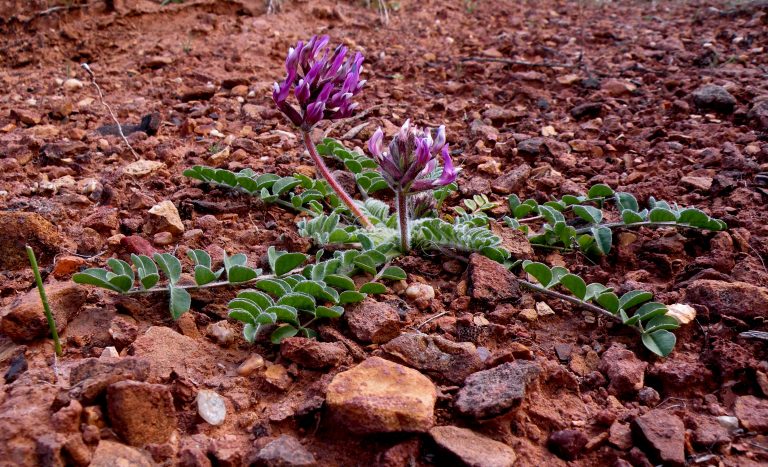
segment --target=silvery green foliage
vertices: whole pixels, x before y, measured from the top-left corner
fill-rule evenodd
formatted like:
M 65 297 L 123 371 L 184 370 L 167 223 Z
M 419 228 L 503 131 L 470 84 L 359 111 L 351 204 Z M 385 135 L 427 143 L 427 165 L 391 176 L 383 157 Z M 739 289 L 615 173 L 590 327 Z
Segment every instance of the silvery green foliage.
M 334 208 L 340 205 L 339 199 L 325 181 L 312 179 L 301 174 L 283 177 L 271 173 L 257 174 L 252 170 L 246 168 L 237 173 L 224 169 L 220 169 L 204 166 L 195 166 L 182 172 L 186 176 L 207 183 L 241 191 L 259 198 L 266 203 L 276 203 L 282 206 L 316 214 L 321 214 L 326 206 Z
M 667 315 L 667 307 L 661 303 L 651 301 L 653 293 L 639 290 L 632 290 L 619 297 L 610 288 L 598 283 L 587 284 L 580 276 L 571 273 L 565 268 L 557 266 L 551 268 L 540 262 L 523 261 L 523 270 L 535 279 L 545 290 L 560 287 L 568 291 L 582 303 L 590 303 L 600 308 L 625 325 L 633 327 L 640 332 L 643 344 L 652 352 L 663 357 L 671 354 L 676 342 L 676 336 L 669 331 L 679 328 L 680 324 L 673 316 Z
M 701 210 L 694 208 L 685 208 L 650 197 L 648 208 L 640 210 L 638 201 L 633 195 L 623 192 L 616 192 L 606 185 L 599 184 L 591 187 L 586 195 L 579 196 L 567 195 L 560 199 L 540 204 L 531 199 L 521 201 L 515 194 L 509 197 L 508 202 L 512 217 L 505 217 L 505 221 L 508 226 L 519 229 L 529 235 L 529 239 L 533 245 L 558 246 L 567 249 L 578 249 L 586 253 L 604 255 L 609 253 L 613 242 L 612 229 L 624 227 L 657 226 L 674 226 L 719 231 L 728 228 L 722 220 L 712 218 Z M 605 215 L 603 208 L 609 204 L 614 205 L 620 222 L 604 222 Z M 531 234 L 529 225 L 523 224 L 528 220 L 534 220 L 540 217 L 544 221 L 540 230 Z
M 272 274 L 262 275 L 262 270 L 248 266 L 246 255 L 241 253 L 231 256 L 224 255 L 222 268 L 213 269 L 210 255 L 203 250 L 189 250 L 188 255 L 193 267 L 194 284 L 182 284 L 182 265 L 179 259 L 168 253 L 156 254 L 151 258 L 144 255 L 132 255 L 133 267 L 125 261 L 113 258 L 108 261 L 109 269 L 91 268 L 72 276 L 75 283 L 92 285 L 123 294 L 167 291 L 169 295 L 169 310 L 175 320 L 191 308 L 191 296 L 188 292 L 197 288 L 230 285 L 254 284 L 255 289 L 243 291 L 229 303 L 230 317 L 244 323 L 244 337 L 252 343 L 265 325 L 276 325 L 271 338 L 274 343 L 299 333 L 312 338 L 314 332 L 308 325 L 319 318 L 336 318 L 343 314 L 343 305 L 362 301 L 369 294 L 385 293 L 386 288 L 379 280 L 405 280 L 405 273 L 401 268 L 385 265 L 391 258 L 391 244 L 362 251 L 354 250 L 336 251 L 331 259 L 321 261 L 322 251 L 318 252 L 315 263 L 301 267 L 309 258 L 306 254 L 277 251 L 273 246 L 268 249 L 267 258 Z M 351 276 L 363 272 L 373 275 L 374 279 L 357 288 Z M 160 285 L 161 271 L 167 283 Z
M 324 157 L 332 157 L 342 162 L 347 170 L 354 174 L 357 183 L 362 193 L 369 194 L 389 187 L 379 172 L 377 162 L 361 153 L 347 149 L 339 142 L 330 138 L 325 138 L 322 143 L 317 145 L 317 150 L 320 155 Z
M 412 231 L 414 245 L 430 250 L 453 250 L 466 253 L 478 252 L 499 262 L 503 262 L 510 257 L 510 253 L 501 246 L 501 239 L 489 230 L 488 224 L 489 220 L 485 215 L 467 215 L 456 217 L 452 224 L 441 219 L 421 219 L 413 222 Z

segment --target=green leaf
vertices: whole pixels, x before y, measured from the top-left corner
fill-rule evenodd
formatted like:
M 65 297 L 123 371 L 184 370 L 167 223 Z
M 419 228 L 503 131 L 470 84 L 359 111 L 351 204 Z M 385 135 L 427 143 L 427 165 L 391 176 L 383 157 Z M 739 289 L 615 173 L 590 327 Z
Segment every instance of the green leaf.
M 395 266 L 390 266 L 385 269 L 381 274 L 382 279 L 395 280 L 405 280 L 407 277 L 406 272 L 402 268 Z
M 585 281 L 580 277 L 574 274 L 566 274 L 560 279 L 560 283 L 566 288 L 574 295 L 580 299 L 584 300 L 586 293 L 587 287 Z
M 114 275 L 109 279 L 109 283 L 113 284 L 115 286 L 122 292 L 126 292 L 132 288 L 133 282 L 129 276 L 125 275 Z
M 244 311 L 250 314 L 254 319 L 262 313 L 263 313 L 264 309 L 254 302 L 245 298 L 238 297 L 233 299 L 228 303 L 228 307 L 230 310 L 239 309 Z
M 268 295 L 260 291 L 250 289 L 240 292 L 237 296 L 237 298 L 248 300 L 252 302 L 258 306 L 262 310 L 274 305 L 273 299 Z
M 160 279 L 157 266 L 152 259 L 144 255 L 138 255 L 132 254 L 131 257 L 132 261 L 136 268 L 141 285 L 145 290 L 153 287 Z
M 114 273 L 120 276 L 125 276 L 129 278 L 132 286 L 135 279 L 134 271 L 128 263 L 122 260 L 115 258 L 110 258 L 106 263 L 113 269 Z
M 723 231 L 728 229 L 727 224 L 723 221 L 719 219 L 710 219 L 705 228 L 715 231 Z
M 191 305 L 191 297 L 187 290 L 170 285 L 169 288 L 169 306 L 171 314 L 174 320 L 177 320 L 181 315 L 189 310 Z
M 148 274 L 141 278 L 140 281 L 144 290 L 149 289 L 156 285 L 160 278 L 159 274 L 155 273 L 153 274 Z
M 264 279 L 256 282 L 255 287 L 268 293 L 278 297 L 291 292 L 292 288 L 284 281 L 279 279 Z
M 327 307 L 325 306 L 318 306 L 315 311 L 315 316 L 319 318 L 329 318 L 333 319 L 338 318 L 344 314 L 344 308 L 340 306 Z
M 211 268 L 211 258 L 209 254 L 204 250 L 196 249 L 188 250 L 187 254 L 196 266 L 199 265 L 203 266 L 209 269 Z
M 592 206 L 575 205 L 572 209 L 575 214 L 586 221 L 592 224 L 597 224 L 602 220 L 603 216 L 602 211 Z
M 372 258 L 366 255 L 361 255 L 353 260 L 353 264 L 364 271 L 370 274 L 376 274 L 376 264 Z
M 216 280 L 217 276 L 207 267 L 202 265 L 197 265 L 194 270 L 195 274 L 195 281 L 198 286 L 204 285 L 212 282 Z
M 552 272 L 549 267 L 542 263 L 527 261 L 523 263 L 523 269 L 529 274 L 535 278 L 542 286 L 547 287 L 551 283 L 552 279 Z
M 639 205 L 636 199 L 632 194 L 628 193 L 620 192 L 616 192 L 614 196 L 620 211 L 622 211 L 626 209 L 634 211 L 639 211 Z
M 619 304 L 621 309 L 628 310 L 649 300 L 653 297 L 653 294 L 649 292 L 637 290 L 633 290 L 624 294 L 620 299 Z
M 599 252 L 603 255 L 609 254 L 612 244 L 612 232 L 610 228 L 602 226 L 596 226 L 591 229 L 591 231 L 595 240 L 595 245 Z
M 540 215 L 546 219 L 550 224 L 554 224 L 559 221 L 560 222 L 565 222 L 565 219 L 562 213 L 555 209 L 549 206 L 540 205 L 538 208 Z
M 284 253 L 278 257 L 273 267 L 273 271 L 277 276 L 281 276 L 291 271 L 307 260 L 308 256 L 301 253 Z
M 275 305 L 263 311 L 266 314 L 275 314 L 278 321 L 287 322 L 298 325 L 298 310 L 290 305 Z
M 662 315 L 651 319 L 646 323 L 645 328 L 645 332 L 649 333 L 654 331 L 663 329 L 670 330 L 676 329 L 680 327 L 680 323 L 674 317 L 667 315 Z
M 645 220 L 640 214 L 632 210 L 626 209 L 621 212 L 622 222 L 626 224 L 632 224 L 642 222 Z
M 301 182 L 300 180 L 293 177 L 284 177 L 274 183 L 272 187 L 272 193 L 275 195 L 280 195 L 293 188 L 299 185 Z
M 287 305 L 297 309 L 313 311 L 315 307 L 315 301 L 313 297 L 303 293 L 293 292 L 284 295 L 277 300 L 277 305 Z
M 345 290 L 340 294 L 339 301 L 340 304 L 355 303 L 363 301 L 367 295 L 364 293 L 357 292 L 352 290 Z
M 256 278 L 259 272 L 252 268 L 246 266 L 234 265 L 229 269 L 227 278 L 230 283 L 234 284 L 246 282 Z
M 654 222 L 675 222 L 677 219 L 676 215 L 670 210 L 665 208 L 657 207 L 650 210 L 648 217 L 649 221 Z
M 121 288 L 114 284 L 110 283 L 107 278 L 108 270 L 97 268 L 90 268 L 75 274 L 71 277 L 75 283 L 82 284 L 92 285 L 118 292 L 124 292 Z
M 641 321 L 646 321 L 656 317 L 664 315 L 667 311 L 667 307 L 663 304 L 658 302 L 649 302 L 644 304 L 635 312 L 634 316 L 639 316 Z
M 597 303 L 604 308 L 614 314 L 618 313 L 620 306 L 620 302 L 618 297 L 615 293 L 611 292 L 606 292 L 599 295 L 596 299 Z
M 591 283 L 587 285 L 587 290 L 585 300 L 590 300 L 610 290 L 610 289 L 602 284 L 598 283 Z
M 274 344 L 280 344 L 282 340 L 294 336 L 299 332 L 298 329 L 291 325 L 285 325 L 278 328 L 272 333 L 270 337 L 270 341 Z
M 359 292 L 367 294 L 381 294 L 386 293 L 387 289 L 383 284 L 375 282 L 369 282 L 360 287 Z
M 258 325 L 249 324 L 251 323 L 246 323 L 243 329 L 243 335 L 245 339 L 249 343 L 254 343 L 262 326 Z
M 228 317 L 245 323 L 249 323 L 253 325 L 257 325 L 254 316 L 244 310 L 240 309 L 231 309 L 228 313 Z
M 153 257 L 158 266 L 168 278 L 171 285 L 175 285 L 180 278 L 182 269 L 180 261 L 173 255 L 166 253 L 158 254 L 160 253 L 155 253 Z
M 325 277 L 325 281 L 328 285 L 344 290 L 355 290 L 356 287 L 354 281 L 350 277 L 343 275 L 334 274 L 330 274 Z
M 608 186 L 604 184 L 596 184 L 589 189 L 587 194 L 589 198 L 603 198 L 611 196 L 614 194 L 614 191 Z
M 642 334 L 642 342 L 651 352 L 662 357 L 668 356 L 672 351 L 676 343 L 676 336 L 670 332 L 664 329 Z
M 710 218 L 707 214 L 700 210 L 695 208 L 689 208 L 681 211 L 677 220 L 678 223 L 690 225 L 695 227 L 704 228 L 709 224 Z
M 338 293 L 329 287 L 325 286 L 320 282 L 316 281 L 307 280 L 298 283 L 293 288 L 293 292 L 300 292 L 312 296 L 319 300 L 323 301 L 336 303 L 338 300 Z

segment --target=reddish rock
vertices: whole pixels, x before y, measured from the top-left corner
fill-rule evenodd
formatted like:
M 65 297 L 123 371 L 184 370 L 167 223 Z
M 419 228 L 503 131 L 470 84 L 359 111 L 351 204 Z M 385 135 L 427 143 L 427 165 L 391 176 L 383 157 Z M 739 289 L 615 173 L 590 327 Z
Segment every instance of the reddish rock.
M 602 356 L 600 366 L 600 370 L 606 374 L 610 382 L 609 390 L 619 395 L 630 395 L 634 394 L 643 387 L 644 381 L 644 375 L 648 364 L 638 359 L 633 352 L 614 343 Z
M 747 320 L 761 318 L 768 319 L 768 288 L 758 286 L 742 282 L 728 282 L 706 279 L 694 281 L 686 290 L 686 298 L 688 302 L 705 306 L 709 309 L 710 313 L 715 316 L 728 315 L 743 320 Z
M 609 429 L 609 437 L 608 442 L 612 445 L 621 450 L 628 450 L 633 446 L 632 433 L 630 426 L 624 423 L 621 423 L 617 421 L 612 424 Z
M 357 304 L 345 313 L 346 320 L 352 334 L 359 340 L 366 343 L 385 343 L 398 335 L 400 330 L 401 325 L 399 316 L 396 310 L 387 303 L 379 302 L 371 298 L 367 298 L 362 302 Z
M 145 255 L 151 257 L 158 251 L 155 248 L 149 241 L 142 237 L 135 235 L 127 236 L 121 239 L 121 243 L 129 253 L 134 253 L 140 255 Z
M 694 426 L 692 438 L 694 445 L 703 449 L 710 449 L 725 445 L 731 442 L 731 436 L 728 430 L 712 416 L 700 415 L 692 417 L 692 421 Z
M 764 434 L 768 433 L 768 399 L 760 399 L 754 396 L 749 395 L 737 398 L 734 407 L 734 412 L 740 423 L 748 430 Z
M 461 414 L 479 419 L 490 418 L 501 415 L 520 405 L 525 396 L 527 386 L 537 379 L 542 369 L 535 363 L 527 361 L 516 361 L 503 364 L 491 369 L 474 373 L 465 380 L 465 385 L 459 392 L 455 400 L 455 407 Z
M 76 256 L 61 256 L 56 259 L 53 271 L 53 275 L 58 279 L 67 278 L 76 272 L 80 270 L 80 268 L 86 264 L 86 260 L 84 258 Z
M 329 343 L 301 337 L 293 337 L 282 340 L 280 350 L 282 356 L 306 368 L 319 369 L 338 366 L 346 357 L 348 353 L 346 347 L 342 344 L 338 342 Z
M 713 373 L 699 359 L 699 355 L 680 352 L 675 352 L 663 361 L 656 362 L 648 369 L 648 374 L 660 382 L 664 394 L 674 394 L 682 396 L 692 395 L 703 388 L 710 389 L 714 382 Z
M 497 193 L 506 195 L 515 193 L 525 186 L 531 171 L 531 168 L 528 164 L 524 163 L 506 172 L 491 182 L 491 187 L 494 192 Z
M 377 357 L 371 357 L 349 370 L 337 374 L 327 388 L 326 403 L 331 415 L 340 425 L 352 432 L 360 434 L 394 432 L 425 432 L 434 425 L 434 407 L 437 397 L 436 387 L 429 379 L 417 371 Z
M 552 432 L 547 441 L 547 446 L 553 453 L 566 460 L 573 460 L 577 458 L 587 444 L 588 440 L 586 436 L 582 431 L 571 429 Z
M 140 450 L 114 441 L 102 440 L 94 452 L 90 467 L 111 467 L 120 466 L 143 467 L 153 467 L 155 464 L 150 457 Z
M 50 330 L 37 287 L 33 288 L 0 311 L 0 332 L 17 342 L 25 342 L 49 335 Z M 87 288 L 71 282 L 59 282 L 45 285 L 46 294 L 57 328 L 60 333 L 65 329 L 67 325 L 80 311 L 88 294 Z
M 514 450 L 505 444 L 474 432 L 471 430 L 454 426 L 441 426 L 432 428 L 429 432 L 436 444 L 459 460 L 461 464 L 470 467 L 510 467 L 514 465 L 517 458 Z
M 382 349 L 388 358 L 421 371 L 437 379 L 443 379 L 454 384 L 461 384 L 470 374 L 482 370 L 485 366 L 480 357 L 474 344 L 467 342 L 456 343 L 439 336 L 433 336 L 421 333 L 408 333 L 400 336 L 383 345 Z
M 148 360 L 135 357 L 111 358 L 110 359 L 90 358 L 83 360 L 70 370 L 70 396 L 85 403 L 93 402 L 112 384 L 120 381 L 129 380 L 143 381 L 147 379 L 150 369 L 150 364 Z
M 83 409 L 82 405 L 76 400 L 71 400 L 69 404 L 61 409 L 52 416 L 51 420 L 54 427 L 58 432 L 65 433 L 74 433 L 79 431 L 80 427 L 80 420 Z
M 25 125 L 30 126 L 34 126 L 40 123 L 42 119 L 40 115 L 28 110 L 22 109 L 11 109 L 10 113 L 10 117 L 15 120 Z
M 196 340 L 178 333 L 169 328 L 161 326 L 151 326 L 129 346 L 129 354 L 145 358 L 151 362 L 150 381 L 166 381 L 173 371 L 182 378 L 198 379 L 211 374 L 217 374 L 220 370 L 218 366 L 223 355 L 216 346 L 204 340 Z
M 518 285 L 512 273 L 498 263 L 477 253 L 473 253 L 470 257 L 468 269 L 469 287 L 469 295 L 474 299 L 486 302 L 492 304 L 508 301 L 517 301 L 520 297 L 520 293 Z
M 761 131 L 768 131 L 768 99 L 755 103 L 746 116 L 754 127 Z
M 100 233 L 105 234 L 111 234 L 119 229 L 120 225 L 120 221 L 117 209 L 104 206 L 99 208 L 81 221 L 82 226 L 91 228 Z
M 129 345 L 138 337 L 138 324 L 134 318 L 126 315 L 116 315 L 112 320 L 109 327 L 108 332 L 111 337 L 116 348 L 120 350 Z
M 653 460 L 670 466 L 681 467 L 685 464 L 685 453 L 684 449 L 685 439 L 685 427 L 682 421 L 676 416 L 667 411 L 660 409 L 655 409 L 635 419 L 632 425 L 633 435 L 644 443 L 646 447 L 645 452 Z
M 160 444 L 168 441 L 173 433 L 177 428 L 177 420 L 172 396 L 168 387 L 164 385 L 132 381 L 122 381 L 110 385 L 107 392 L 108 410 L 113 430 L 123 439 L 133 446 L 141 446 L 152 443 Z
M 0 211 L 0 270 L 6 270 L 13 271 L 30 267 L 28 257 L 24 245 L 30 245 L 36 253 L 37 260 L 41 268 L 45 267 L 51 263 L 54 257 L 59 251 L 62 243 L 62 239 L 54 225 L 37 213 L 6 211 Z

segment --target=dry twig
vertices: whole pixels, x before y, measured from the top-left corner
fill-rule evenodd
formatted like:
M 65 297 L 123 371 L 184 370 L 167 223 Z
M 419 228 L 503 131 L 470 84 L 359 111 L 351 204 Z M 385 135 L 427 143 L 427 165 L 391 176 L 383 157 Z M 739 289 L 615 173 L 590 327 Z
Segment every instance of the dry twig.
M 116 125 L 119 133 L 124 142 L 137 160 L 141 158 L 139 155 L 131 146 L 123 132 L 121 125 L 110 106 L 106 103 L 101 89 L 96 81 L 95 75 L 87 63 L 82 63 L 81 66 L 90 76 L 91 82 L 96 89 L 97 90 L 100 102 L 108 111 L 112 119 Z

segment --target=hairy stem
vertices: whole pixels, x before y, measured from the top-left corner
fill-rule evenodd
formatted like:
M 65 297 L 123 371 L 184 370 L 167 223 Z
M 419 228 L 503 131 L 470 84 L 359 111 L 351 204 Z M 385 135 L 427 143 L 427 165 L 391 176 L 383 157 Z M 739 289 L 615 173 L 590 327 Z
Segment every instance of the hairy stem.
M 398 218 L 398 225 L 400 232 L 400 237 L 401 251 L 407 254 L 410 250 L 410 235 L 408 223 L 407 196 L 405 192 L 399 189 L 396 193 L 396 202 Z
M 27 245 L 26 249 L 31 267 L 34 275 L 46 318 L 48 322 L 54 343 L 56 356 L 61 356 L 62 350 L 55 321 L 52 314 L 44 288 L 37 261 L 33 249 Z
M 322 175 L 339 197 L 343 203 L 347 206 L 360 223 L 367 229 L 374 228 L 371 222 L 359 208 L 354 201 L 334 177 L 318 153 L 308 131 L 302 131 L 304 143 L 315 165 L 319 170 Z
M 581 300 L 576 297 L 567 295 L 548 289 L 540 285 L 536 284 L 520 279 L 516 279 L 519 284 L 524 287 L 539 293 L 563 300 L 593 312 L 604 316 L 612 320 L 622 323 L 622 321 L 620 317 L 609 312 L 609 311 Z M 640 333 L 641 329 L 635 326 L 630 326 Z
M 247 281 L 242 282 L 232 283 L 226 280 L 212 282 L 202 285 L 191 284 L 175 285 L 174 287 L 178 289 L 193 290 L 212 288 L 227 286 L 240 286 L 255 282 L 260 280 L 277 278 L 299 273 L 305 268 L 303 266 L 294 269 L 280 276 L 273 274 L 267 274 L 261 275 Z M 161 292 L 168 292 L 168 288 L 165 284 L 161 286 L 156 286 L 149 289 L 132 289 L 125 292 L 118 292 L 124 295 L 134 295 L 147 294 Z

